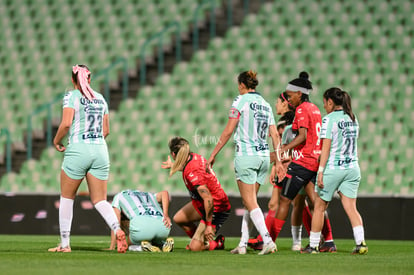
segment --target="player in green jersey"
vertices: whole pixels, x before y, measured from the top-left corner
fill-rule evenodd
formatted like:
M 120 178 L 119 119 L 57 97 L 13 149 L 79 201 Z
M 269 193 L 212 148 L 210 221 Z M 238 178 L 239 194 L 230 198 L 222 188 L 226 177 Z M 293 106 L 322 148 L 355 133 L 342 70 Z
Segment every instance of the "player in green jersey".
M 326 90 L 323 96 L 324 107 L 328 114 L 323 119 L 320 137 L 322 141 L 322 149 L 317 178 L 317 183 L 316 190 L 317 194 L 312 221 L 312 228 L 310 234 L 310 245 L 302 252 L 309 253 L 318 253 L 318 246 L 320 241 L 321 231 L 323 224 L 324 212 L 332 198 L 335 191 L 339 193 L 343 207 L 351 223 L 356 244 L 353 254 L 365 254 L 369 251 L 365 241 L 363 223 L 361 216 L 356 207 L 357 193 L 361 177 L 357 154 L 357 140 L 359 132 L 359 126 L 358 121 L 352 110 L 350 97 L 348 93 L 338 88 L 334 87 Z
M 174 245 L 174 239 L 168 237 L 171 229 L 171 220 L 168 213 L 170 200 L 168 191 L 162 191 L 157 193 L 145 192 L 137 190 L 123 190 L 115 195 L 112 204 L 112 206 L 118 219 L 121 224 L 122 228 L 128 234 L 127 238 L 129 246 L 129 250 L 134 251 L 161 252 L 172 252 Z M 111 238 L 111 243 L 110 250 L 115 249 L 116 242 L 114 233 L 112 231 Z
M 270 133 L 274 148 L 278 147 L 279 137 L 276 128 L 272 109 L 270 105 L 255 89 L 258 84 L 257 73 L 252 71 L 244 71 L 238 77 L 238 86 L 239 94 L 234 100 L 230 110 L 228 122 L 221 136 L 207 163 L 213 166 L 216 156 L 228 141 L 234 132 L 235 152 L 235 158 L 234 163 L 238 187 L 246 210 L 243 216 L 242 225 L 242 235 L 238 246 L 230 252 L 234 254 L 245 254 L 247 245 L 249 238 L 249 222 L 252 221 L 254 225 L 261 235 L 264 242 L 263 248 L 259 254 L 262 255 L 274 252 L 276 247 L 266 227 L 263 213 L 257 202 L 257 195 L 260 185 L 264 184 L 270 167 L 270 154 L 267 139 Z
M 61 193 L 59 211 L 59 219 L 61 242 L 57 247 L 48 250 L 52 252 L 71 252 L 70 243 L 70 234 L 73 215 L 73 205 L 76 193 L 83 179 L 86 178 L 91 200 L 94 206 L 117 237 L 118 252 L 124 253 L 127 248 L 125 234 L 120 228 L 119 223 L 111 206 L 107 201 L 107 184 L 109 173 L 109 157 L 105 138 L 109 133 L 109 124 L 108 107 L 102 95 L 94 91 L 90 85 L 90 72 L 86 65 L 77 65 L 72 67 L 72 82 L 75 89 L 65 94 L 63 101 L 62 119 L 53 142 L 56 149 L 60 152 L 64 152 L 64 156 L 60 179 Z M 69 132 L 68 145 L 64 147 L 62 140 Z

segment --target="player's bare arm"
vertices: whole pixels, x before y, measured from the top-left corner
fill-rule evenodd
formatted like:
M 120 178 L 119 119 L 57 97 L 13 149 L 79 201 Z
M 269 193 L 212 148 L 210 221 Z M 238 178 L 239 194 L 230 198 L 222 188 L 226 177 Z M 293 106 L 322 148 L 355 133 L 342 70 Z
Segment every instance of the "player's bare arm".
M 206 228 L 204 234 L 206 239 L 209 240 L 213 240 L 215 234 L 212 226 L 213 216 L 214 206 L 213 202 L 213 198 L 209 190 L 206 185 L 202 185 L 197 188 L 197 190 L 199 194 L 203 200 L 204 204 L 205 212 L 206 218 L 205 216 Z
M 307 128 L 301 127 L 298 132 L 298 135 L 288 144 L 283 146 L 282 149 L 282 153 L 289 150 L 293 149 L 299 145 L 306 141 L 307 137 Z

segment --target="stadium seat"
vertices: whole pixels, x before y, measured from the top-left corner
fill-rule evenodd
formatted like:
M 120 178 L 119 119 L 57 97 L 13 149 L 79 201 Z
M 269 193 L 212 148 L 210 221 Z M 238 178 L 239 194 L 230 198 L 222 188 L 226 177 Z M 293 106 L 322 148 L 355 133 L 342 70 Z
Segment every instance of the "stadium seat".
M 219 136 L 227 121 L 227 111 L 237 93 L 236 77 L 239 72 L 252 68 L 258 70 L 260 83 L 258 89 L 273 107 L 276 97 L 301 70 L 309 71 L 315 87 L 310 98 L 324 113 L 321 94 L 329 87 L 338 86 L 351 93 L 355 112 L 358 116 L 361 127 L 359 150 L 362 173 L 361 195 L 414 195 L 412 174 L 414 158 L 410 145 L 414 130 L 411 122 L 414 118 L 412 104 L 413 86 L 411 65 L 414 57 L 412 31 L 414 5 L 408 0 L 397 3 L 382 1 L 376 3 L 357 1 L 312 2 L 301 0 L 290 3 L 279 1 L 267 2 L 257 15 L 248 15 L 241 26 L 231 28 L 223 38 L 213 39 L 207 48 L 196 53 L 190 62 L 176 64 L 171 75 L 166 74 L 157 79 L 155 86 L 141 88 L 138 97 L 121 104 L 121 108 L 111 118 L 112 133 L 108 140 L 112 163 L 110 192 L 138 185 L 144 188 L 164 188 L 174 192 L 185 192 L 180 176 L 168 177 L 168 173 L 160 168 L 160 164 L 168 154 L 167 141 L 176 134 L 188 139 L 193 150 L 208 156 L 214 144 L 194 144 L 197 133 L 205 138 Z M 32 101 L 42 98 L 42 93 L 32 92 L 26 81 L 26 75 L 35 90 L 49 90 L 49 97 L 60 91 L 45 78 L 39 86 L 33 83 L 42 78 L 34 73 L 28 73 L 25 67 L 35 64 L 41 48 L 54 53 L 42 68 L 56 73 L 52 81 L 60 86 L 67 77 L 67 62 L 71 57 L 71 50 L 62 46 L 75 38 L 77 32 L 71 31 L 65 35 L 60 34 L 74 26 L 81 26 L 80 35 L 87 33 L 77 17 L 64 15 L 79 12 L 80 17 L 90 13 L 97 14 L 88 24 L 95 24 L 93 38 L 98 54 L 90 50 L 80 57 L 90 58 L 98 66 L 109 64 L 109 58 L 119 54 L 138 58 L 137 45 L 141 45 L 144 37 L 155 33 L 160 25 L 181 16 L 186 28 L 192 21 L 197 2 L 176 0 L 169 5 L 162 2 L 147 4 L 116 1 L 86 3 L 87 8 L 82 11 L 69 5 L 64 1 L 54 2 L 47 9 L 52 11 L 52 18 L 36 15 L 36 27 L 23 28 L 17 18 L 8 18 L 7 11 L 0 11 L 0 15 L 7 18 L 7 27 L 17 23 L 16 34 L 7 31 L 1 35 L 0 49 L 17 49 L 9 55 L 0 58 L 12 65 L 6 72 L 1 68 L 0 92 L 8 85 L 14 90 L 22 91 L 21 95 L 7 95 L 7 104 L 2 102 L 3 107 L 14 106 L 25 97 L 31 98 L 21 107 L 11 107 L 25 114 L 15 117 L 6 112 L 5 119 L 24 123 L 27 113 L 26 109 L 36 105 Z M 215 169 L 226 191 L 238 193 L 232 164 L 233 149 L 230 141 L 215 164 Z M 57 23 L 45 36 L 52 45 L 26 47 L 21 33 L 27 33 L 27 37 L 36 37 L 45 25 L 43 18 Z M 75 40 L 74 49 L 83 49 L 81 41 Z M 15 14 L 26 15 L 31 12 L 26 9 Z M 176 10 L 176 15 L 165 14 L 167 10 Z M 49 160 L 47 156 L 41 156 L 41 164 Z M 10 80 L 12 75 L 22 75 L 14 81 Z M 53 40 L 57 34 L 64 42 Z M 34 53 L 21 55 L 19 50 Z M 14 126 L 13 133 L 23 131 Z M 26 66 L 19 65 L 24 57 Z M 56 111 L 61 112 L 58 103 Z M 264 187 L 261 192 L 269 192 Z

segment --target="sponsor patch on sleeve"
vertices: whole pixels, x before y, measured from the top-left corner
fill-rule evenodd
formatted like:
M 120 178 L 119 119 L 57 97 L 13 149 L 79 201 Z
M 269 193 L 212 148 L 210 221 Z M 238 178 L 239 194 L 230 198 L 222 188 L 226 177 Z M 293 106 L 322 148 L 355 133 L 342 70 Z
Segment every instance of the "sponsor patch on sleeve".
M 229 112 L 229 118 L 232 119 L 239 119 L 240 117 L 240 113 L 237 109 L 233 108 L 231 108 Z

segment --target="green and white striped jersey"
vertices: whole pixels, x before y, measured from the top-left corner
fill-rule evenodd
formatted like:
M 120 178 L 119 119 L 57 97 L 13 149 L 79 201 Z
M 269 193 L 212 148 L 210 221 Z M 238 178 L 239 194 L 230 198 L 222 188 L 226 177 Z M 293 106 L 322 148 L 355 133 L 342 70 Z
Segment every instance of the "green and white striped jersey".
M 147 192 L 143 192 L 136 190 L 125 190 L 115 195 L 112 204 L 112 206 L 120 210 L 130 220 L 136 216 L 141 216 L 143 215 L 156 217 L 163 218 L 163 211 L 161 207 L 156 198 L 156 194 Z
M 353 168 L 358 166 L 357 145 L 357 140 L 359 133 L 359 125 L 357 119 L 353 122 L 349 116 L 343 110 L 339 110 L 330 113 L 323 118 L 322 123 L 322 127 L 320 137 L 322 139 L 331 139 L 331 145 L 330 152 L 326 168 L 329 169 L 346 169 Z
M 285 145 L 290 143 L 296 136 L 292 129 L 292 124 L 285 126 L 284 131 L 282 135 L 282 145 Z
M 251 92 L 236 97 L 233 101 L 229 116 L 230 119 L 239 119 L 239 121 L 234 135 L 235 147 L 235 156 L 269 156 L 269 146 L 267 142 L 267 138 L 269 134 L 269 126 L 275 124 L 272 108 L 258 92 Z
M 74 109 L 74 117 L 69 132 L 68 142 L 71 143 L 100 144 L 105 144 L 105 140 L 103 136 L 103 118 L 105 114 L 108 114 L 108 107 L 104 97 L 100 94 L 94 91 L 94 96 L 95 98 L 90 101 L 83 96 L 79 90 L 73 90 L 66 93 L 63 100 L 63 108 L 70 108 Z

